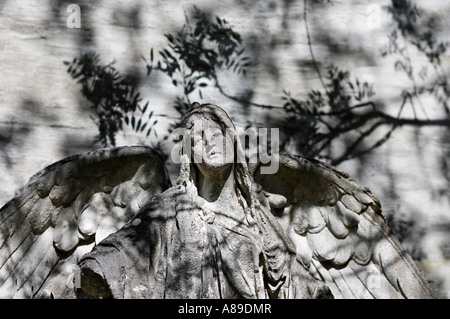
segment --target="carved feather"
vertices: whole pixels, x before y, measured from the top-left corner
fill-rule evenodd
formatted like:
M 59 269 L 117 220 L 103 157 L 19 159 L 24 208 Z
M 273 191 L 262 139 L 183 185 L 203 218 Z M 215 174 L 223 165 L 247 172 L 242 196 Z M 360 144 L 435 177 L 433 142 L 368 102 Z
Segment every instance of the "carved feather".
M 278 218 L 288 213 L 291 217 L 290 224 L 283 220 L 283 227 L 296 247 L 298 256 L 309 269 L 311 273 L 325 282 L 337 298 L 432 298 L 431 290 L 422 273 L 395 237 L 391 234 L 379 201 L 368 189 L 359 185 L 346 174 L 324 163 L 298 156 L 280 155 L 279 169 L 277 173 L 270 175 L 259 174 L 259 165 L 254 165 L 252 171 L 255 182 L 261 185 L 262 191 L 286 197 L 285 214 L 273 214 Z

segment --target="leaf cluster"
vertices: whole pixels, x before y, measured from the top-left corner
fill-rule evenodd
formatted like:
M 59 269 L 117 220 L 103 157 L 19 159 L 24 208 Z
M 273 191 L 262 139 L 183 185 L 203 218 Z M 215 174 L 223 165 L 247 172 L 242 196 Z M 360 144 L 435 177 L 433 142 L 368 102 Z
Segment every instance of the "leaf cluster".
M 154 112 L 150 112 L 147 119 L 143 119 L 148 107 L 148 101 L 143 107 L 141 104 L 142 100 L 131 80 L 121 76 L 118 70 L 113 66 L 113 62 L 105 65 L 101 63 L 99 55 L 95 53 L 87 53 L 78 58 L 74 58 L 71 62 L 65 60 L 64 64 L 68 67 L 67 71 L 81 86 L 82 93 L 89 103 L 97 118 L 94 119 L 99 129 L 99 133 L 96 137 L 95 141 L 100 143 L 104 146 L 115 145 L 116 141 L 115 136 L 118 131 L 123 129 L 123 123 L 130 126 L 137 132 L 142 132 L 147 129 L 146 134 L 148 137 L 155 122 L 151 126 L 148 123 Z
M 357 79 L 351 80 L 350 72 L 339 69 L 336 65 L 330 65 L 327 69 L 323 90 L 309 90 L 307 99 L 299 100 L 291 97 L 290 93 L 285 91 L 282 98 L 284 102 L 283 107 L 287 115 L 286 126 L 289 134 L 285 144 L 290 140 L 295 141 L 296 151 L 306 156 L 332 160 L 330 150 L 333 141 L 340 136 L 354 130 L 363 130 L 367 121 L 361 119 L 361 115 L 356 109 L 374 106 L 369 100 L 374 94 L 372 85 L 367 82 L 362 82 Z M 356 139 L 356 144 L 350 146 L 354 151 L 363 140 Z
M 400 113 L 406 101 L 410 102 L 412 108 L 415 114 L 417 114 L 416 105 L 420 106 L 425 115 L 426 111 L 419 98 L 424 94 L 429 94 L 433 95 L 446 112 L 450 115 L 450 109 L 448 105 L 448 100 L 450 96 L 450 86 L 449 88 L 446 72 L 441 65 L 442 57 L 446 55 L 449 42 L 439 41 L 436 36 L 436 22 L 434 17 L 426 18 L 421 10 L 410 0 L 391 0 L 391 5 L 387 8 L 396 24 L 396 28 L 390 33 L 388 45 L 382 51 L 382 56 L 392 55 L 397 57 L 394 66 L 396 71 L 404 73 L 409 79 L 412 85 L 412 89 L 406 89 L 402 90 L 401 94 L 403 101 Z M 411 58 L 411 51 L 415 49 L 419 55 L 423 55 L 428 63 L 423 63 L 418 69 Z
M 147 76 L 154 70 L 161 71 L 171 78 L 174 86 L 181 86 L 183 90 L 183 96 L 176 99 L 175 108 L 182 114 L 190 103 L 189 95 L 198 90 L 201 99 L 202 95 L 201 89 L 206 87 L 217 81 L 217 70 L 222 69 L 231 70 L 236 73 L 245 75 L 247 68 L 250 64 L 250 58 L 243 55 L 244 51 L 240 34 L 234 31 L 226 20 L 218 17 L 212 17 L 195 7 L 190 19 L 186 15 L 186 22 L 178 32 L 165 34 L 167 41 L 167 47 L 159 51 L 160 58 L 156 62 L 153 47 L 150 51 L 150 59 L 143 58 L 147 65 Z

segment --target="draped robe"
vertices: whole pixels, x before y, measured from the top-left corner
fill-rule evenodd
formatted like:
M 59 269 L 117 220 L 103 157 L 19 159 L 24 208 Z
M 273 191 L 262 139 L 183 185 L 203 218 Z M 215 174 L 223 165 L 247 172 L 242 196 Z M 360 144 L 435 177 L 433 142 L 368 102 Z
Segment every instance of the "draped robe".
M 330 297 L 329 289 L 320 281 L 313 278 L 296 257 L 294 245 L 284 236 L 279 224 L 266 208 L 258 205 L 254 218 L 248 218 L 244 222 L 233 220 L 219 207 L 213 212 L 201 208 L 195 199 L 197 195 L 192 189 L 194 185 L 177 185 L 157 196 L 145 206 L 141 210 L 132 220 L 119 230 L 106 238 L 80 260 L 79 265 L 81 269 L 81 293 L 84 297 L 103 298 L 299 298 L 313 298 Z

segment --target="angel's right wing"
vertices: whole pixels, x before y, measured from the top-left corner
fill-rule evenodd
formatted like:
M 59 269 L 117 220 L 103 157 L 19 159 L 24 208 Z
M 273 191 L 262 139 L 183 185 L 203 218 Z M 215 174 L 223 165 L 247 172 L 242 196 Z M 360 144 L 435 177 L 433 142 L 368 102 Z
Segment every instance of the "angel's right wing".
M 78 259 L 92 249 L 94 245 L 110 234 L 116 231 L 132 218 L 143 205 L 154 196 L 169 188 L 171 184 L 162 156 L 151 148 L 138 146 L 107 149 L 85 153 L 67 158 L 53 164 L 34 175 L 18 195 L 0 209 L 0 298 L 29 298 L 44 297 L 67 298 L 75 297 L 74 283 L 70 282 L 76 275 Z

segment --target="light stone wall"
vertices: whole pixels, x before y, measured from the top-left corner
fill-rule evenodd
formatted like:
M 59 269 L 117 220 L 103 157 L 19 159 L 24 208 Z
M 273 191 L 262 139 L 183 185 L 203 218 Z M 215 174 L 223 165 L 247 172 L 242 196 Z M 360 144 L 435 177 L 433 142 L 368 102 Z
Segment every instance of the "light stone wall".
M 252 101 L 264 104 L 282 105 L 282 90 L 290 91 L 294 97 L 304 98 L 309 89 L 320 89 L 320 82 L 312 66 L 304 22 L 303 1 L 236 1 L 182 0 L 177 1 L 135 0 L 131 1 L 105 0 L 93 1 L 3 0 L 0 4 L 0 163 L 0 205 L 8 201 L 29 178 L 40 169 L 67 156 L 101 147 L 91 143 L 98 131 L 86 102 L 80 93 L 80 88 L 70 77 L 62 61 L 70 61 L 81 53 L 93 50 L 100 55 L 104 63 L 115 61 L 115 67 L 122 73 L 138 74 L 141 80 L 139 89 L 143 98 L 149 101 L 159 121 L 157 128 L 160 137 L 167 133 L 167 127 L 178 115 L 171 106 L 175 95 L 180 93 L 165 76 L 153 75 L 148 79 L 141 54 L 147 57 L 152 46 L 156 51 L 166 44 L 164 34 L 179 29 L 185 21 L 185 13 L 195 6 L 226 19 L 243 38 L 248 54 L 258 61 L 245 78 L 228 73 L 219 74 L 224 88 L 232 96 L 251 91 Z M 413 221 L 410 235 L 404 243 L 411 250 L 418 249 L 424 253 L 422 264 L 427 274 L 440 288 L 439 296 L 450 297 L 450 227 L 449 176 L 444 176 L 441 168 L 450 155 L 448 127 L 411 127 L 405 126 L 396 131 L 389 142 L 363 158 L 345 162 L 339 168 L 347 172 L 360 183 L 368 187 L 380 198 L 386 214 Z M 337 2 L 307 10 L 314 54 L 321 68 L 331 62 L 349 71 L 361 80 L 373 82 L 377 100 L 382 101 L 387 113 L 396 115 L 401 102 L 399 91 L 412 85 L 404 74 L 394 70 L 395 58 L 381 57 L 380 50 L 387 42 L 394 23 L 384 9 L 390 2 L 353 0 Z M 202 102 L 211 102 L 222 106 L 228 111 L 237 126 L 245 126 L 248 119 L 261 119 L 261 126 L 279 122 L 282 112 L 252 107 L 243 110 L 239 104 L 226 98 L 215 90 L 205 89 Z M 442 1 L 432 0 L 418 4 L 442 26 L 437 38 L 449 40 L 447 32 L 450 22 L 446 15 L 450 5 Z M 144 144 L 153 146 L 157 138 L 146 139 L 126 128 L 118 137 L 118 145 Z M 441 118 L 445 115 L 434 99 L 423 97 L 426 114 L 417 114 L 421 118 Z M 81 29 L 67 27 L 67 6 L 79 3 L 81 10 Z M 412 51 L 413 64 L 419 66 L 425 61 Z M 448 54 L 441 63 L 448 72 L 450 60 Z M 413 108 L 405 108 L 404 117 L 414 117 Z

